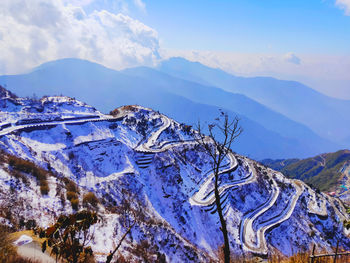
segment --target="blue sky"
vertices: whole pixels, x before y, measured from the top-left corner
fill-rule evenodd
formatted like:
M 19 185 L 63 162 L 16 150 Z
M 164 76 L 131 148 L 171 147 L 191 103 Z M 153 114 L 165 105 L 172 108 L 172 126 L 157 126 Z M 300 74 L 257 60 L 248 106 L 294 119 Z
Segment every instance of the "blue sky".
M 180 56 L 213 67 L 217 67 L 236 75 L 247 76 L 270 76 L 278 78 L 300 81 L 328 95 L 350 100 L 350 0 L 200 0 L 178 0 L 174 1 L 146 0 L 0 0 L 0 74 L 15 74 L 25 72 L 42 63 L 52 60 L 68 57 L 81 58 L 100 63 L 111 68 L 118 69 L 143 65 L 154 66 L 164 59 L 174 56 Z
M 178 0 L 176 1 L 145 1 L 147 8 L 147 15 L 140 15 L 140 20 L 157 30 L 165 47 L 176 49 L 190 49 L 244 52 L 296 52 L 303 53 L 307 52 L 344 53 L 350 53 L 350 18 L 344 15 L 344 11 L 336 7 L 334 1 L 310 0 L 245 0 L 223 1 L 203 0 L 199 1 L 191 0 Z

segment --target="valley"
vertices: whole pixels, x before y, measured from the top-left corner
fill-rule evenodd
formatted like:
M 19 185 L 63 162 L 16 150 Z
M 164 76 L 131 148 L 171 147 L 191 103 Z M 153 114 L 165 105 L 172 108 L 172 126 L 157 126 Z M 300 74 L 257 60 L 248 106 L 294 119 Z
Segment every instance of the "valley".
M 300 160 L 298 159 L 274 160 L 266 159 L 261 161 L 262 163 L 276 170 L 280 171 L 288 177 L 293 178 L 300 179 L 322 191 L 328 192 L 331 195 L 339 197 L 344 202 L 348 204 L 349 202 L 349 191 L 350 183 L 349 179 L 350 165 L 350 154 L 349 150 L 340 150 L 333 153 L 328 153 L 305 159 Z

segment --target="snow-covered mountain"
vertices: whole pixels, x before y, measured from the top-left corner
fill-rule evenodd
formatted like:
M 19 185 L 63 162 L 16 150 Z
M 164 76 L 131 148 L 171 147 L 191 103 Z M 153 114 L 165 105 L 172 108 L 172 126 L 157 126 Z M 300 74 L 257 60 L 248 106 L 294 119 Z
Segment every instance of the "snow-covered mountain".
M 0 92 L 0 148 L 3 152 L 0 161 L 0 206 L 11 212 L 13 216 L 0 215 L 0 222 L 12 225 L 22 218 L 26 221 L 35 220 L 38 225 L 45 226 L 51 223 L 58 214 L 72 212 L 72 208 L 67 199 L 72 183 L 78 185 L 75 191 L 81 207 L 84 194 L 91 191 L 100 199 L 99 212 L 103 219 L 95 229 L 96 237 L 92 245 L 95 254 L 102 260 L 114 248 L 125 231 L 123 211 L 119 209 L 126 198 L 135 209 L 139 206 L 140 218 L 123 244 L 120 253 L 138 258 L 137 244 L 150 244 L 141 248 L 152 254 L 155 261 L 165 257 L 168 262 L 208 262 L 217 260 L 219 247 L 223 244 L 218 217 L 215 212 L 210 159 L 194 140 L 195 131 L 153 110 L 139 106 L 124 106 L 115 110 L 113 115 L 104 115 L 89 105 L 67 97 L 45 97 L 39 100 L 18 98 L 1 87 Z M 220 190 L 229 231 L 232 253 L 265 255 L 274 250 L 286 255 L 310 248 L 314 242 L 321 248 L 328 250 L 339 240 L 344 248 L 350 249 L 350 241 L 341 223 L 349 218 L 341 202 L 322 193 L 317 193 L 301 181 L 288 179 L 281 174 L 245 157 L 231 152 L 221 172 Z M 16 166 L 8 160 L 15 158 L 24 159 L 47 171 L 46 179 L 48 188 L 47 194 L 41 188 L 42 184 L 34 174 L 16 171 Z

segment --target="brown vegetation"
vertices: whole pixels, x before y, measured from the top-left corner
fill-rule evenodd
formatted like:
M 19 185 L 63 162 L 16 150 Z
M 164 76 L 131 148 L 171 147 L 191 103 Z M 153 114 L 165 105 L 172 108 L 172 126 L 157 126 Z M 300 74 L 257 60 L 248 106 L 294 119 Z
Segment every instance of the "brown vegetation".
M 72 192 L 79 193 L 79 191 L 78 187 L 74 182 L 67 178 L 65 178 L 63 179 L 66 186 L 66 190 Z
M 122 106 L 121 109 L 123 111 L 130 111 L 135 112 L 137 109 L 135 105 L 125 105 L 127 106 Z
M 72 191 L 68 191 L 67 190 L 66 195 L 67 200 L 69 200 L 73 209 L 76 210 L 78 210 L 79 206 L 79 199 L 77 193 Z
M 67 200 L 71 201 L 73 199 L 78 199 L 78 196 L 76 192 L 68 191 L 67 190 L 66 196 Z
M 71 205 L 73 210 L 77 211 L 79 208 L 79 199 L 72 199 L 71 201 L 70 199 Z
M 42 195 L 48 195 L 49 191 L 49 187 L 46 181 L 45 180 L 46 184 L 44 184 L 40 185 L 40 191 Z
M 111 111 L 110 112 L 109 114 L 113 116 L 115 116 L 119 115 L 120 112 L 118 108 L 115 109 Z
M 93 238 L 93 233 L 90 229 L 90 227 L 99 221 L 99 217 L 95 212 L 85 211 L 81 211 L 67 216 L 62 215 L 58 218 L 56 223 L 45 230 L 41 229 L 38 232 L 40 237 L 46 237 L 46 240 L 42 244 L 42 251 L 45 252 L 48 246 L 52 249 L 51 253 L 55 255 L 57 259 L 63 259 L 73 263 L 94 262 L 93 253 L 89 243 Z
M 97 206 L 99 202 L 98 198 L 96 196 L 93 192 L 90 192 L 86 194 L 83 197 L 83 206 L 87 208 L 90 206 L 93 208 L 97 208 Z
M 270 255 L 267 260 L 262 262 L 270 263 L 305 263 L 310 262 L 310 258 L 311 252 L 300 252 L 292 256 L 288 257 L 278 254 Z M 230 261 L 230 263 L 252 263 L 261 262 L 261 261 L 262 260 L 257 257 L 253 257 L 233 256 Z M 328 258 L 323 258 L 315 259 L 314 263 L 333 263 L 334 261 L 334 257 L 326 257 Z M 339 263 L 346 263 L 350 262 L 350 256 L 338 256 L 336 262 Z M 219 251 L 219 263 L 224 262 L 224 256 L 223 252 Z
M 7 159 L 8 163 L 13 170 L 11 174 L 17 178 L 22 180 L 25 184 L 26 180 L 22 173 L 30 174 L 31 175 L 35 177 L 40 187 L 41 194 L 44 195 L 48 194 L 49 190 L 49 186 L 47 181 L 47 177 L 50 173 L 42 168 L 37 166 L 37 165 L 30 161 L 22 159 L 12 155 L 6 155 L 5 159 Z
M 71 205 L 73 210 L 77 211 L 79 208 L 79 198 L 78 193 L 79 195 L 79 189 L 77 185 L 72 181 L 67 178 L 65 178 L 63 179 L 66 186 L 66 199 L 70 201 Z

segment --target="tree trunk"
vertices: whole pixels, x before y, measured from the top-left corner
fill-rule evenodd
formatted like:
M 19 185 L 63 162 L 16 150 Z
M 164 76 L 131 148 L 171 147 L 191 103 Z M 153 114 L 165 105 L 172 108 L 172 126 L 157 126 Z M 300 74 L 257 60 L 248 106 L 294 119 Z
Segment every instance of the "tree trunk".
M 127 235 L 131 230 L 132 228 L 136 223 L 136 221 L 134 221 L 134 222 L 128 229 L 124 234 L 116 247 L 113 252 L 110 253 L 107 257 L 106 263 L 110 263 L 111 262 L 114 255 L 117 251 L 121 245 L 123 241 Z
M 220 229 L 223 235 L 224 239 L 224 253 L 225 263 L 230 263 L 230 249 L 228 235 L 226 224 L 226 222 L 224 218 L 222 209 L 221 205 L 221 201 L 218 189 L 218 168 L 215 174 L 215 183 L 214 188 L 215 196 L 215 200 L 218 214 L 220 219 L 221 227 Z

